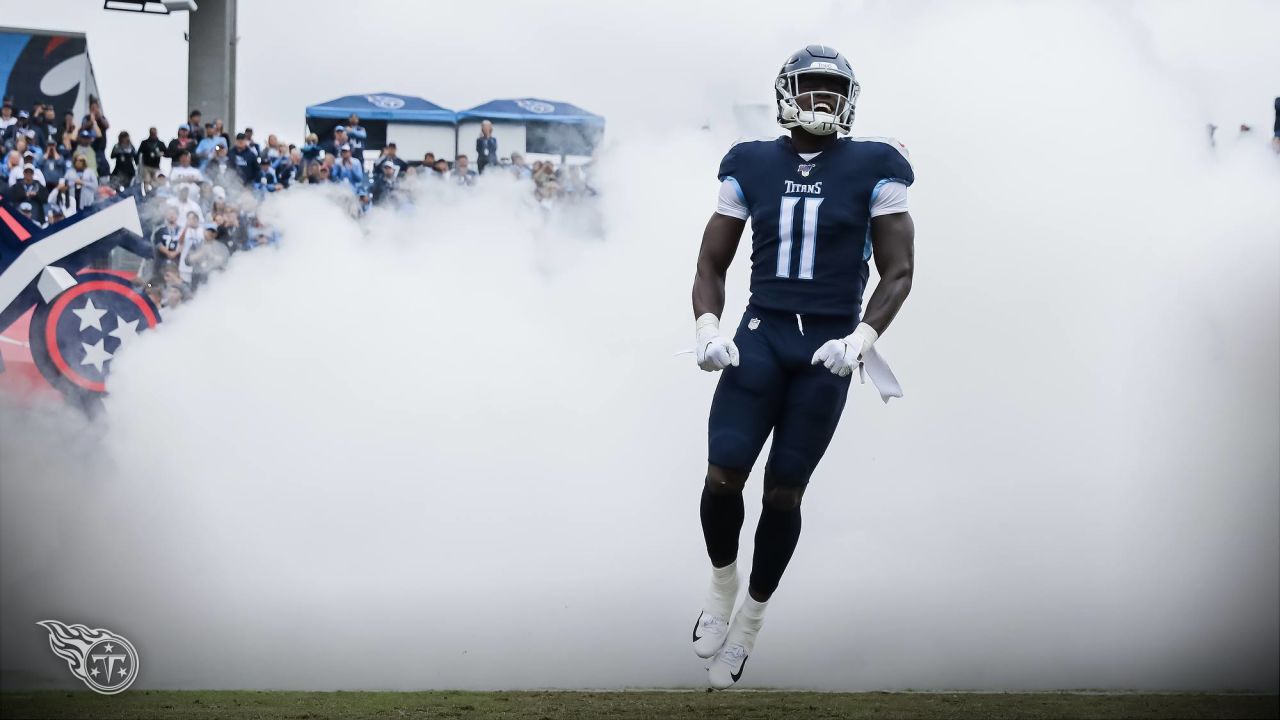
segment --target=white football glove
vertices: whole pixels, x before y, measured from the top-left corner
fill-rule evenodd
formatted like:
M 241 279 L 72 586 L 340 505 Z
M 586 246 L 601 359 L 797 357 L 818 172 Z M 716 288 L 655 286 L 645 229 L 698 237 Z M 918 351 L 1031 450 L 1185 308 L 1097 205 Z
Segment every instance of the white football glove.
M 739 366 L 739 352 L 732 339 L 721 336 L 719 332 L 718 321 L 714 314 L 705 313 L 696 320 L 695 356 L 698 366 L 705 371 L 712 372 L 721 370 L 731 365 Z
M 832 373 L 841 377 L 846 377 L 859 367 L 862 354 L 871 348 L 878 337 L 878 333 L 866 323 L 860 323 L 851 335 L 844 338 L 829 340 L 820 347 L 812 357 L 811 364 L 816 365 L 821 363 Z

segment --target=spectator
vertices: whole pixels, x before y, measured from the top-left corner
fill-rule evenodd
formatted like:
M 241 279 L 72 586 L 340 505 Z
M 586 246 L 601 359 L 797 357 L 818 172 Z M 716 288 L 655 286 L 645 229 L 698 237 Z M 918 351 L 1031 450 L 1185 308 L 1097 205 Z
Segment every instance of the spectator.
M 375 204 L 381 204 L 397 189 L 398 181 L 398 167 L 388 159 L 378 165 L 379 171 L 373 182 L 371 200 Z
M 178 127 L 177 137 L 170 142 L 166 153 L 167 157 L 176 162 L 180 153 L 185 151 L 188 152 L 194 151 L 196 145 L 191 136 L 190 125 L 183 124 Z
M 252 127 L 246 127 L 244 133 L 247 142 L 247 146 L 252 149 L 256 157 L 261 157 L 262 153 L 260 145 L 254 140 L 253 135 L 254 132 Z
M 70 163 L 59 153 L 56 141 L 49 141 L 43 157 L 37 165 L 37 169 L 43 175 L 46 186 L 51 188 L 57 185 L 58 181 L 70 170 Z
M 367 142 L 367 131 L 359 123 L 359 117 L 354 113 L 349 116 L 349 122 L 346 128 L 347 142 L 352 148 L 352 157 L 363 166 L 364 158 L 364 152 Z
M 70 137 L 71 143 L 64 143 L 60 142 L 64 147 L 64 151 L 70 149 L 74 142 L 79 130 L 75 120 L 75 115 L 73 111 L 69 110 L 63 114 L 60 136 L 62 138 Z
M 23 135 L 16 138 L 14 148 L 23 158 L 24 162 L 32 162 L 33 164 L 39 160 L 43 154 L 38 146 L 31 145 L 27 136 Z
M 436 158 L 433 152 L 426 152 L 423 158 L 422 165 L 429 170 L 434 170 Z
M 233 177 L 238 179 L 238 174 L 234 172 L 228 149 L 225 145 L 218 144 L 215 149 L 215 154 L 209 163 L 204 169 L 205 176 L 217 185 L 228 185 Z
M 174 164 L 170 171 L 170 178 L 172 183 L 176 188 L 185 185 L 198 186 L 203 179 L 201 172 L 191 164 L 193 154 L 189 151 L 179 151 Z
M 66 175 L 66 182 L 77 212 L 92 206 L 96 200 L 98 185 L 98 178 L 97 173 L 89 168 L 88 156 L 84 154 L 74 155 L 72 171 Z
M 151 243 L 155 249 L 157 260 L 171 260 L 176 262 L 180 256 L 180 238 L 182 229 L 178 222 L 178 211 L 174 208 L 170 207 L 166 209 L 164 222 L 151 233 Z
M 46 200 L 46 214 L 59 214 L 64 217 L 73 211 L 75 203 L 68 185 L 68 179 L 64 176 L 52 185 Z
M 34 224 L 39 227 L 43 227 L 44 223 L 36 217 L 33 204 L 31 202 L 23 201 L 18 204 L 19 212 Z
M 172 186 L 169 184 L 167 176 L 163 173 L 157 173 L 152 191 L 155 196 L 161 198 L 168 198 L 173 197 Z
M 449 172 L 448 162 L 442 158 L 436 160 L 433 165 L 432 168 L 438 177 L 442 179 L 448 176 Z
M 310 168 L 311 164 L 318 162 L 323 148 L 319 143 L 318 137 L 315 133 L 311 133 L 306 136 L 304 144 L 301 149 L 301 153 L 304 163 Z
M 202 115 L 201 111 L 197 109 L 193 109 L 190 113 L 187 125 L 190 129 L 193 142 L 197 142 L 205 137 L 202 128 Z
M 39 118 L 34 118 L 36 128 L 44 138 L 43 142 L 47 145 L 51 141 L 57 143 L 60 135 L 60 130 L 55 109 L 50 105 L 45 108 L 43 116 Z
M 469 160 L 467 155 L 463 154 L 459 154 L 456 159 L 452 175 L 453 179 L 459 184 L 468 186 L 473 185 L 478 174 L 469 168 Z
M 185 216 L 186 220 L 179 234 L 179 248 L 178 271 L 183 282 L 190 284 L 192 277 L 192 268 L 188 261 L 190 251 L 202 242 L 203 236 L 203 222 L 197 212 L 188 212 Z
M 118 188 L 124 188 L 132 185 L 136 174 L 136 164 L 139 154 L 137 149 L 133 146 L 128 132 L 123 131 L 118 134 L 118 143 L 112 148 L 110 156 L 114 163 L 114 169 L 111 175 L 112 183 Z
M 282 190 L 283 186 L 279 181 L 275 171 L 272 167 L 269 159 L 264 157 L 260 161 L 258 174 L 253 186 L 255 190 L 260 193 L 267 193 Z
M 522 154 L 518 153 L 512 153 L 511 158 L 511 164 L 510 168 L 517 179 L 528 179 L 532 177 L 532 169 L 526 163 Z
M 1276 153 L 1280 153 L 1280 96 L 1275 99 L 1275 118 L 1273 128 L 1273 132 L 1272 145 L 1273 149 Z
M 223 268 L 229 258 L 230 252 L 230 247 L 218 239 L 219 227 L 214 223 L 206 223 L 202 226 L 203 234 L 201 242 L 191 249 L 186 258 L 187 262 L 191 268 L 191 286 L 193 292 L 206 282 L 210 273 Z
M 340 157 L 333 167 L 332 180 L 349 182 L 355 189 L 364 184 L 364 173 L 363 166 L 353 158 L 352 148 L 348 145 L 341 145 L 340 150 Z
M 215 118 L 214 123 L 214 131 L 215 135 L 222 137 L 229 149 L 232 143 L 232 138 L 229 132 L 225 129 L 223 120 L 220 118 Z
M 375 167 L 389 161 L 396 166 L 398 172 L 405 172 L 409 166 L 403 159 L 399 158 L 396 143 L 392 142 L 387 144 L 379 157 L 375 162 Z
M 159 173 L 161 161 L 165 154 L 165 144 L 158 136 L 157 127 L 149 127 L 149 136 L 140 143 L 139 150 L 143 191 L 149 193 L 154 186 L 155 176 Z
M 286 156 L 282 158 L 275 168 L 278 180 L 283 187 L 287 188 L 291 187 L 296 183 L 305 183 L 305 173 L 301 151 L 296 148 L 291 148 Z
M 43 174 L 35 165 L 33 156 L 29 153 L 20 157 L 16 149 L 9 154 L 10 162 L 10 168 L 8 174 L 8 186 L 11 187 L 21 181 L 26 168 L 31 167 L 37 179 L 42 185 L 47 183 Z M 14 157 L 18 157 L 18 161 L 14 162 Z
M 17 115 L 17 120 L 4 130 L 3 138 L 5 147 L 15 149 L 18 137 L 25 137 L 29 145 L 42 145 L 43 141 L 36 130 L 30 123 L 30 114 L 25 110 L 20 110 Z
M 6 98 L 0 108 L 0 141 L 4 138 L 7 130 L 18 121 L 14 114 L 11 100 Z
M 179 217 L 185 218 L 189 215 L 194 214 L 199 222 L 203 223 L 203 212 L 197 199 L 193 194 L 193 187 L 199 187 L 184 183 L 177 186 L 175 190 L 177 196 L 167 199 L 166 204 L 177 212 Z
M 191 289 L 188 283 L 182 279 L 178 266 L 174 263 L 166 262 L 161 270 L 162 296 L 161 306 L 165 308 L 174 308 L 191 298 Z
M 334 128 L 332 140 L 321 145 L 321 149 L 324 150 L 325 154 L 336 159 L 339 156 L 341 147 L 347 144 L 346 128 L 342 125 L 339 125 Z
M 481 135 L 476 140 L 476 152 L 479 172 L 483 173 L 488 165 L 497 163 L 498 159 L 497 150 L 497 139 L 492 135 L 493 127 L 491 121 L 485 119 L 481 124 Z
M 248 232 L 248 241 L 245 246 L 246 249 L 265 246 L 269 245 L 273 246 L 278 243 L 278 235 L 274 230 L 267 226 L 263 222 L 260 217 L 254 215 L 250 217 Z M 367 204 L 367 190 L 363 193 Z
M 235 143 L 235 147 L 231 153 L 232 164 L 242 184 L 247 187 L 252 185 L 258 175 L 258 159 L 257 155 L 248 144 L 248 139 L 246 133 L 237 133 Z
M 16 205 L 27 204 L 31 209 L 30 214 L 43 221 L 45 214 L 45 204 L 48 194 L 44 182 L 36 179 L 34 166 L 28 164 L 23 166 L 20 179 L 8 188 L 7 198 Z
M 106 131 L 111 127 L 101 108 L 100 102 L 95 96 L 89 95 L 89 118 L 97 135 L 97 141 L 94 148 L 101 153 L 105 153 L 106 145 Z
M 206 123 L 203 137 L 197 142 L 194 152 L 193 164 L 201 170 L 205 169 L 214 156 L 217 146 L 226 144 L 222 137 L 214 133 L 214 123 Z

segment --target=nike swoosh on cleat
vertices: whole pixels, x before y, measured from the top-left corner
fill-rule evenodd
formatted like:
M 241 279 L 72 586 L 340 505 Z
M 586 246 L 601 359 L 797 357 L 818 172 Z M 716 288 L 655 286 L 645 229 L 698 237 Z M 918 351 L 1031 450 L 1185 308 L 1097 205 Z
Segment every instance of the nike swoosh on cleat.
M 730 674 L 734 684 L 738 681 L 742 674 L 745 668 L 745 665 L 749 656 L 749 655 L 743 657 L 743 662 L 739 669 L 737 673 Z
M 702 639 L 697 634 L 696 630 L 699 625 L 704 613 L 705 612 L 699 614 L 699 618 L 695 622 L 692 633 L 693 641 L 696 642 Z

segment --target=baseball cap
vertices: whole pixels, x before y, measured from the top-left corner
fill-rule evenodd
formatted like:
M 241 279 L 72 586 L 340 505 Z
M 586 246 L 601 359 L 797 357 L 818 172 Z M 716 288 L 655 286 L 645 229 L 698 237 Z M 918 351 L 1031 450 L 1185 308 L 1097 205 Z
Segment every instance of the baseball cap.
M 213 191 L 214 198 L 225 199 L 226 195 L 226 190 L 221 186 L 214 186 Z
M 92 138 L 94 135 L 92 131 L 88 130 L 83 130 L 79 132 L 79 137 L 86 138 Z
M 218 228 L 217 224 L 212 222 L 206 222 L 203 227 L 204 230 L 217 232 Z
M 22 169 L 24 173 L 30 171 L 34 173 L 35 169 L 33 165 L 29 163 L 24 164 Z
M 29 118 L 30 116 L 29 112 L 24 109 L 19 111 L 17 116 L 20 118 Z
M 185 130 L 190 131 L 190 125 L 186 123 L 181 124 L 177 127 L 179 131 Z
M 334 129 L 335 133 L 336 132 L 340 131 L 345 132 L 346 128 L 342 125 L 337 125 Z
M 33 208 L 32 204 L 25 201 L 19 204 L 19 209 L 29 212 L 32 212 Z
M 340 148 L 341 151 L 350 151 L 352 147 L 348 144 L 343 144 Z

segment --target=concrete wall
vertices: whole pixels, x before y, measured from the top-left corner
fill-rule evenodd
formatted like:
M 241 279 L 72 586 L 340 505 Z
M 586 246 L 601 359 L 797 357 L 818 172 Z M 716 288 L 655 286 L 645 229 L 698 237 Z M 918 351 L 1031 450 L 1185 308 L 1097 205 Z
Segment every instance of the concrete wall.
M 189 14 L 188 100 L 186 110 L 201 109 L 205 123 L 221 117 L 227 129 L 234 132 L 239 128 L 235 122 L 236 32 L 236 0 L 199 0 L 197 11 Z

